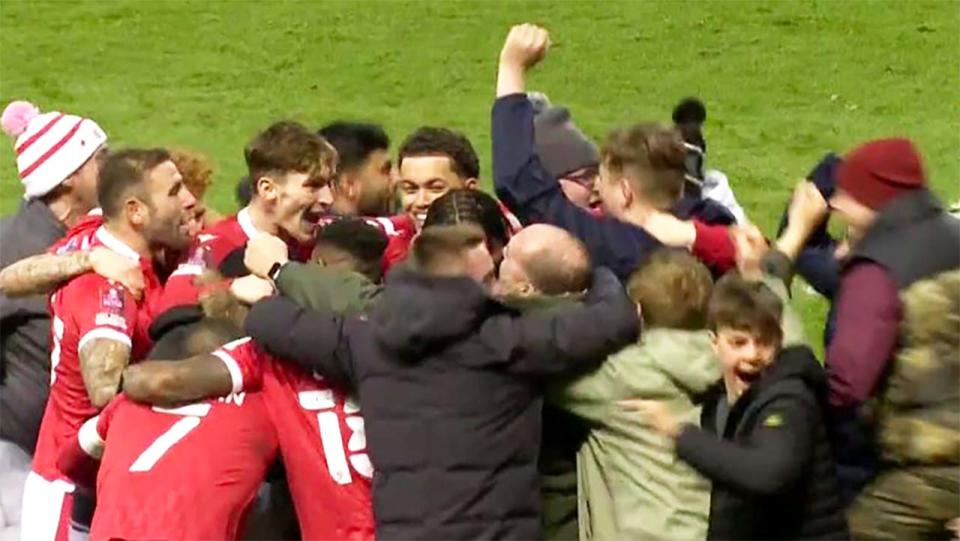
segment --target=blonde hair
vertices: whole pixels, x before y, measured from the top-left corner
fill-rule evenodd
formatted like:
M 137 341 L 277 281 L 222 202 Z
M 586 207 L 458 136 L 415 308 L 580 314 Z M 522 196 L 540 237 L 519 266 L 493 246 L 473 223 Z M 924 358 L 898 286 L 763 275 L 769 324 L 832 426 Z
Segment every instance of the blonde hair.
M 651 326 L 658 327 L 695 330 L 704 328 L 706 323 L 707 307 L 713 291 L 713 282 L 709 270 L 690 253 L 679 249 L 662 248 L 649 255 L 628 280 L 627 289 L 630 298 L 641 307 L 644 321 Z

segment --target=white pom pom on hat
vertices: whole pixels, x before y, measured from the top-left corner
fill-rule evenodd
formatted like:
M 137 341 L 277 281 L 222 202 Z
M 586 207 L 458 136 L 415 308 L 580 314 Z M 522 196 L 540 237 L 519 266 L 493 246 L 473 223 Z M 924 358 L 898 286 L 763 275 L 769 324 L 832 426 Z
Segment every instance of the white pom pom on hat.
M 46 195 L 87 162 L 101 146 L 107 142 L 107 134 L 92 120 L 55 111 L 43 113 L 34 105 L 26 101 L 14 101 L 4 109 L 0 122 L 4 131 L 15 139 L 15 149 L 18 171 L 25 190 L 24 197 L 30 199 Z

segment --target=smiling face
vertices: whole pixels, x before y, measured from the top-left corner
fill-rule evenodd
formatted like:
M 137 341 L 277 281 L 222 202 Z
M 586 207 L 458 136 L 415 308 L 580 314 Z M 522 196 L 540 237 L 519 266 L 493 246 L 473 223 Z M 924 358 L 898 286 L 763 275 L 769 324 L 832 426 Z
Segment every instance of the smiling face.
M 426 156 L 411 156 L 403 158 L 399 168 L 398 190 L 402 211 L 410 215 L 421 227 L 431 203 L 444 195 L 452 189 L 471 188 L 476 187 L 476 179 L 466 179 L 457 174 L 454 170 L 452 161 L 449 157 L 440 155 L 430 155 Z
M 565 196 L 574 204 L 583 208 L 592 209 L 600 206 L 600 202 L 599 187 L 597 185 L 599 177 L 599 173 L 598 168 L 594 167 L 579 169 L 558 180 Z
M 270 205 L 272 218 L 277 228 L 297 241 L 305 243 L 312 240 L 315 228 L 321 216 L 326 213 L 333 200 L 329 179 L 317 174 L 294 172 L 263 177 L 258 182 L 258 195 Z
M 715 333 L 713 341 L 713 349 L 720 363 L 723 376 L 729 398 L 733 401 L 745 392 L 759 378 L 763 371 L 772 363 L 779 348 L 779 342 L 770 338 L 765 338 L 745 330 L 726 327 L 720 327 Z
M 848 193 L 842 189 L 838 188 L 829 203 L 833 214 L 837 215 L 847 225 L 849 238 L 851 242 L 855 244 L 866 232 L 874 222 L 877 214 L 874 210 L 859 202 Z

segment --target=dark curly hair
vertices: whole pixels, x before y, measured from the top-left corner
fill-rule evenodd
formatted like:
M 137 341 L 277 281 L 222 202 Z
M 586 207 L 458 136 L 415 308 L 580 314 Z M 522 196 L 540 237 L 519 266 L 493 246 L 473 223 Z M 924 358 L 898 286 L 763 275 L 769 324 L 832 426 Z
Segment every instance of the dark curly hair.
M 402 165 L 404 158 L 420 156 L 445 156 L 450 159 L 452 168 L 455 173 L 464 179 L 479 178 L 480 172 L 479 160 L 471 143 L 463 134 L 446 128 L 434 127 L 420 127 L 404 141 L 399 150 L 398 165 Z

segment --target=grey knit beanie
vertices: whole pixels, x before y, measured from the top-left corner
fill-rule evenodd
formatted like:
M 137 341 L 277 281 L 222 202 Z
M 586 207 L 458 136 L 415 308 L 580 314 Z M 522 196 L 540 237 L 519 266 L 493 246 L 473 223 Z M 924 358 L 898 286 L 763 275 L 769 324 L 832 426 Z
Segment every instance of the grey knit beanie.
M 569 112 L 566 108 L 548 105 L 540 110 L 534 118 L 536 151 L 541 163 L 553 177 L 559 179 L 579 169 L 598 166 L 601 159 L 597 146 L 585 136 L 573 122 Z

